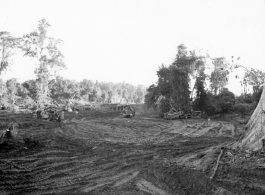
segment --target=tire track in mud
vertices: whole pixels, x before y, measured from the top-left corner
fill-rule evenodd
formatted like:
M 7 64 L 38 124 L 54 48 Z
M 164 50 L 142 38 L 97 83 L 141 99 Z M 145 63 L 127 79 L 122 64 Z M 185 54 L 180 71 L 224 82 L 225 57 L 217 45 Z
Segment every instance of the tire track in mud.
M 173 124 L 171 128 L 171 132 L 174 133 L 180 134 L 184 136 L 191 137 L 198 137 L 206 135 L 217 136 L 223 136 L 234 137 L 235 135 L 235 128 L 233 124 L 223 121 L 213 121 L 209 123 L 205 120 L 202 120 L 196 119 L 194 120 L 181 120 L 183 121 L 178 120 L 172 121 Z
M 160 169 L 152 165 L 156 164 L 161 166 L 169 159 L 212 146 L 224 141 L 220 139 L 214 139 L 210 140 L 203 138 L 196 140 L 186 137 L 179 137 L 180 133 L 171 132 L 177 128 L 181 128 L 185 124 L 189 124 L 185 119 L 177 122 L 145 120 L 136 118 L 132 119 L 110 118 L 93 118 L 89 120 L 66 120 L 62 128 L 49 129 L 37 128 L 26 129 L 20 132 L 22 137 L 27 134 L 31 134 L 42 143 L 47 145 L 34 149 L 24 149 L 25 155 L 14 157 L 10 157 L 0 160 L 0 192 L 16 194 L 34 194 L 38 193 L 45 194 L 53 193 L 78 194 L 86 193 L 105 194 L 123 194 L 127 193 L 140 194 L 144 191 L 153 194 L 176 194 L 177 192 L 172 182 L 177 177 L 175 168 L 168 168 Z M 154 179 L 152 174 L 154 170 L 158 170 L 157 174 L 163 175 L 162 179 L 174 172 L 174 177 L 168 181 L 160 181 L 160 179 Z M 184 129 L 180 130 L 183 134 Z M 168 169 L 172 170 L 167 173 Z
M 84 181 L 90 182 L 91 179 L 96 180 L 96 178 L 103 178 L 108 176 L 108 170 L 115 170 L 114 168 L 118 167 L 122 168 L 126 170 L 131 167 L 137 165 L 137 163 L 131 163 L 135 161 L 131 157 L 127 157 L 124 161 L 131 161 L 124 166 L 120 166 L 120 163 L 113 163 L 108 160 L 104 160 L 107 158 L 112 158 L 119 157 L 120 152 L 114 155 L 110 155 L 108 154 L 103 156 L 99 153 L 97 153 L 97 157 L 93 160 L 90 155 L 85 155 L 84 162 L 75 154 L 58 150 L 53 150 L 49 151 L 44 151 L 38 152 L 28 156 L 24 156 L 23 159 L 9 159 L 10 161 L 15 160 L 17 164 L 22 164 L 32 171 L 23 172 L 12 169 L 11 168 L 8 172 L 9 175 L 15 174 L 24 175 L 24 177 L 31 177 L 31 183 L 35 184 L 34 186 L 29 184 L 29 181 L 26 182 L 28 187 L 27 193 L 34 192 L 39 190 L 45 193 L 55 193 L 58 191 L 50 190 L 48 189 L 50 188 L 54 189 L 58 188 L 62 191 L 69 190 L 68 186 L 72 186 L 71 189 L 75 186 L 78 187 L 79 180 L 82 179 L 82 183 L 86 182 Z M 78 125 L 78 131 L 64 131 L 67 133 L 64 134 L 64 132 L 55 130 L 53 135 L 59 134 L 59 135 L 63 134 L 73 139 L 82 137 L 97 133 L 98 129 L 91 131 L 87 132 L 88 128 L 94 129 L 86 123 L 84 127 Z M 21 184 L 21 179 L 17 180 L 9 181 L 5 180 L 5 185 L 8 184 L 14 188 L 18 190 L 14 192 L 20 193 L 20 189 L 21 189 L 25 186 Z M 64 158 L 58 158 L 61 153 L 67 155 L 66 158 L 69 157 L 66 163 Z M 136 162 L 138 162 L 137 158 L 142 158 L 143 160 L 147 159 L 143 156 L 139 156 L 136 158 Z M 40 130 L 37 135 L 42 135 L 44 130 Z M 123 177 L 123 183 L 127 179 Z M 93 189 L 97 187 L 99 185 L 95 185 Z M 10 188 L 6 187 L 5 186 L 5 190 Z M 90 135 L 87 139 L 91 139 Z M 97 181 L 102 183 L 102 180 Z M 99 155 L 102 158 L 98 158 Z M 151 156 L 149 154 L 148 158 Z M 94 170 L 99 170 L 98 172 Z M 112 171 L 111 175 L 114 173 Z M 120 172 L 120 169 L 117 170 Z

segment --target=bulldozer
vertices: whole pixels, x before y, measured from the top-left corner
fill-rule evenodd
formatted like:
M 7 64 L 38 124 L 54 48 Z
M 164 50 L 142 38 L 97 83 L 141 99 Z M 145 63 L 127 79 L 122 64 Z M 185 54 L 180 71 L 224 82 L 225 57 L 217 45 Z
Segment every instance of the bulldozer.
M 46 105 L 44 109 L 41 109 L 37 110 L 36 115 L 38 120 L 39 119 L 51 121 L 61 122 L 61 117 L 58 110 L 57 111 L 57 107 L 53 106 L 48 106 Z
M 179 109 L 179 110 L 174 109 L 176 108 L 171 108 L 169 112 L 165 113 L 164 114 L 164 118 L 167 119 L 179 119 L 186 118 L 187 120 L 188 116 L 188 115 L 183 112 Z
M 132 106 L 126 105 L 125 107 L 120 114 L 122 117 L 127 118 L 131 118 L 135 116 L 135 111 L 130 107 Z

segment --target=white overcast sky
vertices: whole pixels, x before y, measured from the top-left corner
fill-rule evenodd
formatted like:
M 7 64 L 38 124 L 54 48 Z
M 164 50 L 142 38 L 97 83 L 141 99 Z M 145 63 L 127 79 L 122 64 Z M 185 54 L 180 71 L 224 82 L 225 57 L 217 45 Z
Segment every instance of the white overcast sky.
M 140 84 L 148 86 L 157 81 L 156 71 L 161 64 L 169 65 L 174 59 L 177 52 L 177 46 L 182 43 L 190 49 L 198 48 L 208 50 L 212 57 L 223 56 L 229 58 L 233 56 L 241 56 L 241 64 L 249 68 L 255 68 L 265 71 L 265 0 L 259 0 L 129 0 L 1 0 L 0 11 L 0 31 L 8 31 L 15 36 L 20 36 L 36 29 L 39 20 L 45 18 L 51 25 L 48 34 L 55 38 L 60 38 L 65 42 L 61 47 L 68 69 L 60 73 L 64 77 L 79 81 L 85 78 L 91 80 L 120 82 L 124 81 L 135 85 Z M 4 79 L 17 77 L 21 81 L 34 78 L 33 70 L 35 66 L 34 61 L 17 54 L 14 58 L 14 65 L 2 76 Z

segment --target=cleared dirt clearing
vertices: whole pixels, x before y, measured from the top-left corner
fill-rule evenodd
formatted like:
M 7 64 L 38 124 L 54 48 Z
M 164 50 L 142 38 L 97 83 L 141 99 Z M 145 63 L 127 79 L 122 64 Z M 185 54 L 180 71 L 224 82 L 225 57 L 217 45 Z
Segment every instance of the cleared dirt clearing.
M 18 139 L 14 140 L 17 145 L 12 149 L 8 148 L 0 150 L 0 194 L 107 194 L 140 194 L 211 194 L 223 191 L 228 186 L 233 185 L 228 181 L 221 183 L 220 179 L 225 179 L 218 172 L 215 180 L 211 183 L 209 176 L 219 154 L 218 147 L 225 143 L 231 143 L 235 140 L 233 136 L 236 129 L 233 124 L 223 121 L 212 121 L 210 125 L 206 125 L 206 119 L 195 119 L 175 120 L 171 121 L 152 118 L 142 118 L 138 116 L 131 119 L 119 118 L 117 112 L 95 112 L 80 113 L 76 120 L 70 113 L 62 124 L 57 123 L 51 128 L 42 128 L 47 124 L 41 126 L 35 125 L 20 129 Z M 30 135 L 36 141 L 36 145 L 26 145 L 21 139 Z M 206 161 L 205 167 L 193 168 L 202 161 Z M 219 169 L 227 169 L 222 165 Z M 215 151 L 209 153 L 205 151 Z M 208 160 L 204 157 L 208 155 Z

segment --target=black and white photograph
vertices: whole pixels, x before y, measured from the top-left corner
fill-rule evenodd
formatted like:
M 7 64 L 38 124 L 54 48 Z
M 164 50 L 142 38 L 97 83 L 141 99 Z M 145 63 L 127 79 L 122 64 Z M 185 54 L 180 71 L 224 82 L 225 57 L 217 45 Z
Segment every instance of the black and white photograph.
M 0 195 L 174 195 L 265 195 L 265 0 L 0 0 Z

